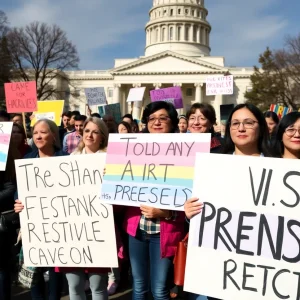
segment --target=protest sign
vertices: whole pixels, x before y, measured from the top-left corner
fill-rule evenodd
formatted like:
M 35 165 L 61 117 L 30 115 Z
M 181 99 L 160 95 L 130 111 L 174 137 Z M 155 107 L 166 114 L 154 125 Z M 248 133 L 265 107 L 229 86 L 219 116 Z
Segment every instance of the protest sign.
M 270 107 L 270 111 L 272 111 L 276 113 L 278 115 L 279 119 L 280 119 L 289 113 L 293 110 L 288 107 L 280 106 L 282 105 L 271 104 Z
M 211 134 L 201 134 L 110 134 L 107 152 L 106 168 L 106 172 L 103 183 L 101 200 L 107 203 L 130 206 L 139 206 L 143 204 L 158 208 L 174 210 L 183 210 L 183 206 L 186 200 L 191 197 L 193 178 L 194 162 L 196 152 L 209 152 L 210 148 Z
M 152 90 L 150 92 L 151 101 L 153 102 L 160 101 L 164 101 L 172 103 L 175 107 L 176 109 L 180 109 L 183 108 L 183 102 L 181 88 L 176 86 L 177 87 L 172 87 L 160 89 Z
M 98 109 L 99 113 L 101 116 L 102 117 L 105 115 L 109 115 L 113 116 L 116 122 L 116 123 L 120 123 L 122 121 L 122 117 L 121 112 L 120 103 L 116 103 L 114 104 L 110 104 L 103 106 L 99 106 Z
M 107 104 L 107 101 L 105 92 L 104 87 L 100 87 L 96 88 L 85 88 L 85 93 L 87 100 L 88 105 L 91 106 L 99 105 L 103 105 Z
M 24 82 L 18 82 L 6 83 L 4 84 L 5 90 L 6 103 L 7 113 L 16 113 L 31 112 L 36 111 L 37 105 L 37 100 L 36 81 L 26 81 Z
M 0 122 L 0 171 L 5 171 L 6 167 L 7 159 L 9 148 L 11 135 L 13 123 L 11 122 Z
M 34 125 L 38 120 L 43 119 L 47 119 L 51 120 L 55 122 L 57 126 L 61 126 L 61 117 L 63 112 L 64 106 L 64 100 L 52 100 L 48 101 L 44 100 L 45 101 L 38 101 L 37 104 L 37 111 L 33 113 L 34 117 L 31 121 L 31 126 L 35 126 Z
M 184 290 L 225 300 L 241 299 L 245 300 L 280 299 L 299 299 L 300 283 L 300 219 L 299 215 L 300 195 L 299 185 L 300 179 L 300 164 L 298 160 L 214 154 L 203 154 L 197 153 L 196 158 L 193 196 L 199 197 L 200 201 L 205 203 L 201 214 L 191 219 Z M 216 181 L 216 173 L 224 174 L 221 180 Z
M 131 102 L 142 101 L 143 99 L 146 87 L 142 87 L 138 88 L 131 88 L 129 92 L 128 99 L 127 97 L 127 102 Z
M 220 118 L 221 136 L 224 137 L 225 135 L 226 124 L 229 117 L 231 113 L 234 108 L 234 104 L 222 104 L 224 105 L 220 105 Z
M 105 163 L 105 153 L 86 155 L 75 155 L 59 157 L 28 159 L 16 161 L 16 166 L 18 189 L 18 196 L 24 205 L 24 209 L 20 215 L 22 234 L 22 240 L 25 265 L 32 267 L 50 266 L 65 267 L 118 267 L 115 232 L 112 206 L 101 203 L 99 199 Z
M 222 76 L 210 76 L 206 78 L 206 94 L 207 96 L 216 95 L 232 95 L 233 93 L 233 77 L 232 75 L 224 76 L 220 75 Z

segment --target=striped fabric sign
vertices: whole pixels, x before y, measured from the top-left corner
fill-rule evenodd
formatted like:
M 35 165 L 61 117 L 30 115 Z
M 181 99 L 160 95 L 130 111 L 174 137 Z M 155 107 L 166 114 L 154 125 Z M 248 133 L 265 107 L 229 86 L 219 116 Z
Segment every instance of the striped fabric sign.
M 102 187 L 102 195 L 101 200 L 106 203 L 112 204 L 138 207 L 142 204 L 158 208 L 174 210 L 183 210 L 183 206 L 186 200 L 192 196 L 195 157 L 197 152 L 210 153 L 211 134 L 144 134 L 110 134 L 106 161 L 106 172 Z
M 272 111 L 276 113 L 280 119 L 284 116 L 293 111 L 292 110 L 292 109 L 288 107 L 286 107 L 276 104 L 271 104 L 270 109 L 270 111 Z

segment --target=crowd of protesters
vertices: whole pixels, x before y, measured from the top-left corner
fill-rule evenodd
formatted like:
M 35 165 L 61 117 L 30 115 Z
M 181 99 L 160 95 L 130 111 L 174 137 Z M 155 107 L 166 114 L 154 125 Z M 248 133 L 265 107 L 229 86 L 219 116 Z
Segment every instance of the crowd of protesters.
M 160 101 L 149 104 L 145 107 L 140 125 L 130 114 L 125 115 L 120 123 L 116 123 L 113 116 L 94 114 L 88 117 L 76 111 L 62 113 L 62 123 L 59 128 L 54 122 L 44 119 L 37 121 L 29 132 L 28 120 L 23 120 L 22 114 L 10 115 L 4 111 L 0 111 L 0 122 L 13 121 L 13 126 L 6 170 L 0 173 L 0 214 L 14 209 L 16 215 L 14 225 L 0 233 L 0 300 L 11 300 L 11 273 L 16 251 L 12 251 L 18 234 L 18 214 L 23 208 L 22 199 L 18 198 L 14 160 L 24 158 L 37 158 L 70 155 L 80 155 L 105 152 L 108 144 L 109 133 L 163 133 L 178 134 L 211 133 L 211 153 L 221 153 L 231 155 L 261 156 L 288 159 L 300 159 L 300 112 L 289 113 L 280 120 L 274 112 L 263 113 L 252 104 L 240 104 L 235 107 L 227 120 L 224 138 L 216 130 L 216 113 L 212 105 L 201 103 L 193 104 L 187 114 L 178 116 L 176 109 L 169 103 Z M 86 289 L 91 290 L 93 300 L 104 300 L 116 292 L 121 285 L 127 285 L 132 276 L 133 299 L 146 300 L 150 291 L 155 300 L 165 300 L 178 297 L 179 288 L 173 284 L 173 258 L 178 244 L 188 232 L 190 218 L 201 212 L 205 199 L 191 198 L 185 204 L 185 213 L 159 209 L 142 205 L 138 208 L 134 207 L 118 207 L 114 209 L 116 232 L 125 250 L 120 257 L 120 267 L 116 269 L 86 268 L 37 268 L 38 277 L 31 289 L 32 300 L 59 300 L 62 294 L 64 278 L 67 279 L 70 300 L 86 300 Z M 48 286 L 48 296 L 45 295 L 45 273 L 49 275 Z M 188 294 L 189 299 L 197 299 L 200 295 Z

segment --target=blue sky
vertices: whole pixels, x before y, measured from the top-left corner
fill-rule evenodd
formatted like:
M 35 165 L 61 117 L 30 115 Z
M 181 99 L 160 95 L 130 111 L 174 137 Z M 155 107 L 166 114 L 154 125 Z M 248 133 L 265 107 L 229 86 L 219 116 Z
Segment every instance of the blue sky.
M 144 55 L 145 39 L 144 28 L 148 18 L 148 12 L 152 5 L 152 0 L 20 0 L 1 0 L 0 9 L 5 11 L 9 18 L 11 26 L 22 26 L 33 21 L 42 21 L 50 24 L 55 23 L 67 32 L 67 36 L 77 47 L 81 60 L 79 69 L 101 70 L 113 67 L 115 58 L 129 58 L 138 57 Z M 208 19 L 212 26 L 211 41 L 212 55 L 219 56 L 225 56 L 225 62 L 227 66 L 250 67 L 257 63 L 258 56 L 268 45 L 271 49 L 280 48 L 284 45 L 284 37 L 288 35 L 296 35 L 300 33 L 300 25 L 299 18 L 300 0 L 206 0 L 205 4 L 209 12 Z

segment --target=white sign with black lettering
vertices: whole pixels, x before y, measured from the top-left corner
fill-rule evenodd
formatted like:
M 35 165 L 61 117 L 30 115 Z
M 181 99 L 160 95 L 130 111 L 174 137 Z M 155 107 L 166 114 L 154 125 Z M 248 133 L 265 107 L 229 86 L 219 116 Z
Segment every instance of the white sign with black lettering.
M 300 299 L 300 218 L 299 214 L 300 202 L 300 161 L 291 159 L 285 159 L 197 153 L 196 159 L 193 195 L 199 198 L 205 204 L 201 214 L 191 220 L 184 290 L 190 292 L 226 300 L 234 300 L 291 299 L 296 300 Z M 224 175 L 217 183 L 217 189 L 215 179 L 217 168 L 219 173 Z
M 118 267 L 116 241 L 112 206 L 100 202 L 100 197 L 104 166 L 105 166 L 106 153 L 97 154 L 16 160 L 16 166 L 18 189 L 18 197 L 24 205 L 24 209 L 20 214 L 25 265 L 36 267 L 46 266 L 67 267 Z

